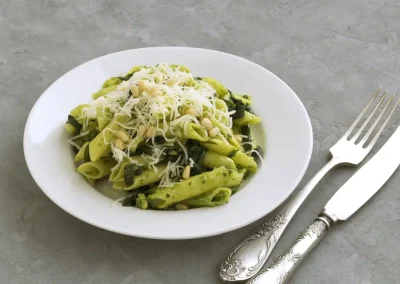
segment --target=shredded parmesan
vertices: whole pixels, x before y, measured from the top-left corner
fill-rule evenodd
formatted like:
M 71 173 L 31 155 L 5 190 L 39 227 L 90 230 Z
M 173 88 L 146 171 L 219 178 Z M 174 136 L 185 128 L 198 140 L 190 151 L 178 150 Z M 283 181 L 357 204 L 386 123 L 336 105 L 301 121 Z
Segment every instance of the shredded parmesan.
M 184 153 L 185 159 L 184 157 L 184 161 L 187 161 L 188 159 L 188 153 L 186 147 L 184 147 L 184 145 L 178 140 L 176 140 L 177 144 L 180 146 Z
M 82 115 L 80 119 L 84 122 L 83 129 L 101 115 L 105 118 L 119 116 L 127 119 L 112 120 L 120 129 L 104 128 L 103 134 L 110 132 L 114 134 L 119 130 L 123 131 L 130 137 L 129 141 L 125 141 L 125 150 L 121 150 L 115 147 L 113 140 L 107 142 L 106 135 L 103 135 L 104 143 L 110 145 L 113 157 L 117 161 L 117 165 L 112 169 L 114 170 L 121 166 L 122 161 L 129 159 L 133 164 L 138 162 L 130 158 L 132 145 L 137 142 L 139 128 L 150 130 L 144 133 L 146 141 L 150 146 L 150 150 L 140 155 L 148 164 L 148 168 L 158 172 L 157 164 L 165 160 L 167 150 L 177 145 L 182 149 L 181 154 L 175 162 L 168 162 L 166 169 L 158 173 L 161 178 L 160 187 L 170 186 L 179 179 L 185 165 L 189 164 L 192 168 L 195 164 L 194 160 L 189 158 L 187 148 L 180 139 L 188 136 L 188 128 L 189 124 L 201 125 L 199 118 L 206 117 L 210 119 L 215 127 L 219 127 L 221 134 L 217 135 L 225 144 L 230 145 L 226 138 L 232 135 L 232 115 L 235 111 L 229 111 L 223 101 L 215 96 L 215 90 L 204 80 L 195 80 L 192 74 L 182 71 L 167 64 L 159 64 L 153 67 L 146 67 L 135 73 L 127 80 L 122 82 L 112 91 L 92 101 L 82 109 Z M 134 85 L 138 86 L 144 80 L 148 88 L 133 96 L 130 90 Z M 81 148 L 71 140 L 87 135 L 89 130 L 72 138 L 67 142 L 79 149 Z M 167 84 L 172 77 L 174 84 Z M 152 90 L 157 89 L 157 96 Z M 248 141 L 242 144 L 253 144 Z M 163 136 L 162 141 L 158 140 Z
M 166 169 L 159 174 L 159 177 L 163 177 L 162 178 L 159 185 L 161 187 L 168 187 L 173 185 L 174 181 L 173 180 L 180 176 L 180 172 L 182 171 L 184 167 L 179 165 L 181 158 L 182 157 L 178 157 L 176 161 L 172 163 L 169 161 L 167 165 Z
M 156 127 L 156 132 L 162 135 L 167 142 L 175 142 L 177 136 L 181 133 L 187 136 L 187 124 L 192 123 L 200 125 L 199 121 L 195 116 L 182 113 L 182 109 L 193 108 L 198 114 L 207 113 L 209 117 L 217 123 L 219 127 L 226 129 L 232 125 L 232 120 L 227 109 L 217 109 L 214 95 L 215 91 L 206 81 L 195 81 L 192 74 L 182 71 L 178 68 L 173 68 L 167 64 L 160 64 L 154 67 L 145 68 L 133 74 L 130 79 L 119 84 L 117 88 L 109 93 L 90 102 L 87 107 L 83 108 L 83 116 L 86 120 L 96 118 L 99 111 L 104 113 L 108 112 L 116 116 L 125 116 L 130 118 L 126 123 L 116 123 L 126 130 L 136 130 L 140 125 Z M 146 80 L 149 88 L 157 87 L 163 94 L 155 97 L 150 95 L 149 91 L 142 92 L 138 98 L 131 97 L 129 91 L 132 85 L 137 85 L 140 80 Z M 175 84 L 170 86 L 165 84 L 166 80 L 172 77 L 177 79 Z M 189 82 L 195 82 L 196 87 L 186 86 Z M 152 140 L 154 146 L 154 139 Z
M 70 140 L 74 140 L 82 137 L 87 135 L 87 133 L 88 135 L 90 131 L 86 131 L 82 133 L 71 138 L 70 139 Z
M 115 147 L 113 143 L 111 143 L 111 149 L 113 154 L 113 158 L 119 163 L 120 163 L 125 159 L 123 158 L 128 157 L 128 155 L 123 151 Z
M 70 139 L 67 141 L 70 145 L 71 145 L 75 147 L 79 150 L 81 149 L 81 147 Z

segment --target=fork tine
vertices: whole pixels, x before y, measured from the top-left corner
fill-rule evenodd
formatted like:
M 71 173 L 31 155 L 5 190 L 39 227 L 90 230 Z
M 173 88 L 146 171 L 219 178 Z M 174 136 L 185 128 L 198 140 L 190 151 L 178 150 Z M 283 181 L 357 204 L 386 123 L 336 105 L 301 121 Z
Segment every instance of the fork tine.
M 364 136 L 362 140 L 359 142 L 361 146 L 362 145 L 367 141 L 367 140 L 385 113 L 395 96 L 394 93 L 390 98 L 385 105 L 383 109 L 379 115 L 375 120 L 373 124 L 372 124 L 370 128 Z
M 353 142 L 355 142 L 361 134 L 362 132 L 368 124 L 371 119 L 374 115 L 375 113 L 379 108 L 386 96 L 387 92 L 386 90 L 383 95 L 381 97 L 373 110 L 369 115 L 365 121 L 356 133 L 352 138 L 350 141 Z
M 377 132 L 374 137 L 366 148 L 368 149 L 368 150 L 372 148 L 378 139 L 380 135 L 386 126 L 392 116 L 394 112 L 397 108 L 400 102 L 400 99 L 397 101 L 392 109 L 384 122 L 380 128 Z M 360 142 L 365 143 L 368 138 L 369 137 L 365 138 L 365 136 L 362 141 Z M 369 130 L 368 136 L 369 136 L 371 131 L 371 134 L 373 129 L 370 131 Z M 386 109 L 382 111 L 382 113 L 386 111 Z M 395 95 L 393 95 L 392 98 L 393 99 Z M 362 146 L 364 145 L 362 144 L 361 144 Z M 375 124 L 374 127 L 376 126 Z
M 364 115 L 367 110 L 368 110 L 379 94 L 381 90 L 381 88 L 378 88 L 371 99 L 367 105 L 362 111 L 360 114 L 353 123 L 344 135 L 343 137 L 346 138 L 350 135 L 356 126 Z

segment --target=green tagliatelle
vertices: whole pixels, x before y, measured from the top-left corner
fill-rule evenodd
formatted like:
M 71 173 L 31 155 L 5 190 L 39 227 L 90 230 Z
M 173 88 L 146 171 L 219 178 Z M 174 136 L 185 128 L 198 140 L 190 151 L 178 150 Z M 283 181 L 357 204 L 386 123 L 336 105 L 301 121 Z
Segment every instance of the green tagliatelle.
M 251 108 L 252 100 L 250 96 L 233 93 L 218 80 L 208 77 L 195 77 L 187 67 L 176 64 L 158 64 L 154 66 L 135 66 L 126 73 L 106 79 L 99 90 L 94 90 L 91 102 L 75 107 L 69 114 L 64 128 L 72 136 L 68 141 L 77 151 L 74 160 L 77 166 L 77 170 L 90 184 L 107 177 L 115 190 L 126 191 L 127 197 L 123 202 L 123 206 L 134 206 L 141 209 L 184 209 L 220 206 L 229 202 L 230 197 L 242 184 L 243 180 L 258 170 L 257 162 L 262 156 L 261 147 L 256 144 L 250 126 L 261 121 Z

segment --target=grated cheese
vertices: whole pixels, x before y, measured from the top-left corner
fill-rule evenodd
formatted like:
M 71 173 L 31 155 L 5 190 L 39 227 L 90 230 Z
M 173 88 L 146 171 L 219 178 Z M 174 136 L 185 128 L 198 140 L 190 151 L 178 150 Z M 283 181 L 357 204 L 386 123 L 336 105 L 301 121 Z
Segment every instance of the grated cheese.
M 212 118 L 219 122 L 223 128 L 228 128 L 232 121 L 227 110 L 220 110 L 216 109 L 214 95 L 215 91 L 207 82 L 201 81 L 196 81 L 196 87 L 187 87 L 182 85 L 190 81 L 194 81 L 193 75 L 179 70 L 179 68 L 174 69 L 170 66 L 166 64 L 159 64 L 158 66 L 146 68 L 133 74 L 129 80 L 123 82 L 113 91 L 90 102 L 88 106 L 83 109 L 83 117 L 87 119 L 96 118 L 96 112 L 100 109 L 104 114 L 106 110 L 115 115 L 125 115 L 132 119 L 129 124 L 118 124 L 123 128 L 129 130 L 137 129 L 139 125 L 144 125 L 147 127 L 157 125 L 157 132 L 162 134 L 166 141 L 174 142 L 175 138 L 167 137 L 167 132 L 174 136 L 177 130 L 184 128 L 185 133 L 187 124 L 191 122 L 200 125 L 199 121 L 195 116 L 186 114 L 181 114 L 180 109 L 184 106 L 192 108 L 198 113 L 206 113 Z M 133 84 L 137 85 L 140 80 L 147 80 L 149 88 L 156 87 L 162 91 L 162 95 L 154 97 L 150 96 L 148 92 L 142 92 L 139 98 L 128 97 L 130 88 Z M 165 85 L 165 81 L 171 77 L 177 78 L 177 82 L 172 86 Z M 161 119 L 162 121 L 162 127 L 158 127 Z
M 170 179 L 172 178 L 173 179 L 179 176 L 184 167 L 179 165 L 181 158 L 182 157 L 178 157 L 177 161 L 173 162 L 168 162 L 166 169 L 159 174 L 159 177 L 163 176 L 159 184 L 159 187 L 168 187 L 173 185 L 175 183 Z
M 87 133 L 88 135 L 90 131 L 86 131 L 69 139 L 70 141 L 71 139 L 71 141 L 82 137 L 87 135 Z
M 114 143 L 111 143 L 111 148 L 113 156 L 114 159 L 119 163 L 120 163 L 125 159 L 123 158 L 128 157 L 128 155 L 123 151 L 119 149 L 114 146 Z
M 188 153 L 186 147 L 185 148 L 181 141 L 177 140 L 176 141 L 179 146 L 180 146 L 184 153 L 184 161 L 185 163 L 188 159 Z
M 66 141 L 71 145 L 75 147 L 79 150 L 81 149 L 81 147 L 70 139 Z
M 229 112 L 227 107 L 220 109 L 216 108 L 217 99 L 219 104 L 221 100 L 215 97 L 215 91 L 207 82 L 195 80 L 192 74 L 182 71 L 167 64 L 158 64 L 157 66 L 145 68 L 133 74 L 129 80 L 121 82 L 115 90 L 90 102 L 82 111 L 82 120 L 88 124 L 90 120 L 96 118 L 100 110 L 104 115 L 125 116 L 129 119 L 123 123 L 113 120 L 118 125 L 131 137 L 135 137 L 139 126 L 152 127 L 156 128 L 154 134 L 145 140 L 151 144 L 151 154 L 141 154 L 142 158 L 149 163 L 148 168 L 157 171 L 156 165 L 164 159 L 167 145 L 177 145 L 183 150 L 183 155 L 174 163 L 169 162 L 166 169 L 159 174 L 163 176 L 159 186 L 168 186 L 173 184 L 173 179 L 180 176 L 184 165 L 189 162 L 192 168 L 195 162 L 188 157 L 187 149 L 179 139 L 179 133 L 187 136 L 187 127 L 190 122 L 201 126 L 199 118 L 193 115 L 183 113 L 183 109 L 193 108 L 197 113 L 207 117 L 212 120 L 214 125 L 220 128 L 223 134 L 219 135 L 225 144 L 229 144 L 225 136 L 231 134 L 232 120 L 230 116 L 234 111 Z M 111 144 L 112 155 L 119 165 L 122 161 L 130 156 L 130 147 L 134 139 L 127 146 L 125 151 L 120 150 L 110 141 L 106 141 L 106 135 L 103 135 L 104 143 Z M 148 89 L 139 93 L 139 97 L 132 97 L 129 91 L 133 85 L 137 85 L 142 79 L 147 82 Z M 157 135 L 162 135 L 166 143 L 158 145 L 154 142 Z M 154 87 L 161 91 L 161 95 L 153 96 L 149 90 Z M 173 78 L 177 81 L 172 85 L 165 84 L 169 78 Z M 111 128 L 104 128 L 104 134 L 108 131 L 115 133 Z M 195 81 L 195 87 L 184 85 Z

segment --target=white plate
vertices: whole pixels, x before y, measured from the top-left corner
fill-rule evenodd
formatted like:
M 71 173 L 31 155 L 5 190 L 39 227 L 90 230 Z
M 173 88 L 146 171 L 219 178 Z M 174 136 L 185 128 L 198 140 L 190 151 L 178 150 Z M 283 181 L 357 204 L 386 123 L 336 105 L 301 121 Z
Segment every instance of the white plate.
M 263 67 L 242 58 L 216 51 L 194 48 L 172 47 L 156 47 L 122 51 L 94 59 L 75 68 L 60 78 L 45 91 L 32 109 L 27 122 L 24 135 L 24 149 L 27 165 L 35 181 L 49 198 L 67 212 L 84 221 L 101 228 L 123 234 L 141 237 L 163 239 L 185 239 L 212 236 L 240 228 L 257 220 L 269 213 L 284 201 L 299 183 L 308 165 L 312 149 L 312 129 L 306 110 L 297 96 L 284 82 Z M 91 187 L 75 170 L 71 146 L 65 141 L 69 138 L 63 127 L 70 110 L 79 104 L 88 102 L 105 79 L 124 73 L 134 65 L 154 65 L 161 62 L 182 64 L 190 68 L 195 76 L 209 76 L 221 80 L 225 86 L 236 92 L 252 95 L 254 103 L 253 109 L 262 119 L 262 123 L 255 131 L 259 142 L 266 151 L 264 170 L 257 173 L 241 191 L 233 195 L 229 204 L 214 208 L 193 209 L 184 211 L 166 211 L 140 210 L 132 207 L 112 206 L 113 200 Z

